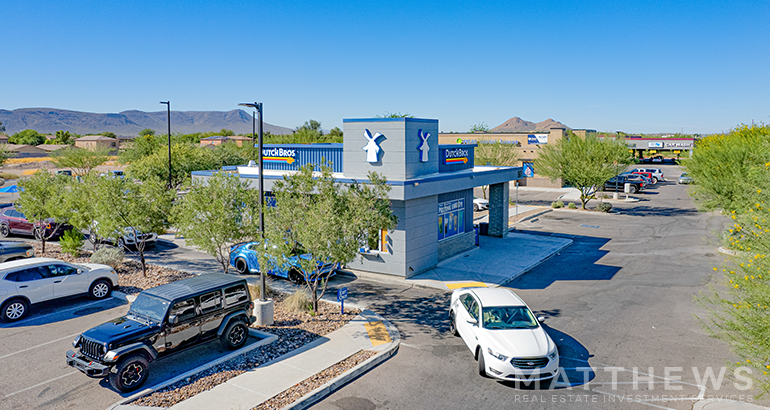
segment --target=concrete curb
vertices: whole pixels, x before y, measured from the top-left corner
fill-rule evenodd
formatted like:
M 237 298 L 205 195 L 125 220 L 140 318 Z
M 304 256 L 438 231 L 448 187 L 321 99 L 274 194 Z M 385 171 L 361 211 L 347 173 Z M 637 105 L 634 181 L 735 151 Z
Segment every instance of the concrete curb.
M 770 407 L 765 407 L 760 405 L 724 399 L 709 399 L 696 402 L 693 407 L 693 410 L 770 410 Z
M 509 278 L 506 281 L 494 287 L 502 287 L 506 285 L 517 278 L 525 274 L 546 261 L 550 259 L 574 243 L 574 241 L 570 239 L 566 238 L 561 239 L 567 239 L 569 242 L 562 246 L 547 257 L 529 266 L 524 268 L 523 270 Z
M 136 299 L 136 295 L 129 295 L 125 293 L 115 290 L 114 289 L 111 293 L 111 297 L 124 301 L 131 303 Z
M 283 408 L 282 410 L 303 410 L 308 408 L 328 396 L 332 393 L 390 358 L 396 354 L 400 345 L 400 334 L 393 324 L 372 311 L 366 315 L 382 321 L 392 339 L 391 346 L 342 374 L 334 379 L 312 391 L 293 403 Z
M 251 328 L 249 328 L 249 334 L 255 337 L 263 338 L 257 342 L 252 344 L 245 348 L 239 349 L 228 354 L 218 359 L 200 366 L 180 375 L 150 387 L 121 400 L 107 408 L 107 410 L 128 410 L 129 408 L 138 409 L 151 409 L 151 407 L 137 406 L 126 406 L 122 405 L 152 393 L 186 378 L 194 375 L 214 366 L 231 359 L 262 346 L 269 344 L 278 339 L 278 336 Z
M 523 222 L 534 218 L 544 214 L 550 212 L 554 209 L 545 209 L 543 210 L 535 213 L 531 215 L 529 215 L 521 219 L 511 223 L 509 221 L 509 227 L 517 223 Z

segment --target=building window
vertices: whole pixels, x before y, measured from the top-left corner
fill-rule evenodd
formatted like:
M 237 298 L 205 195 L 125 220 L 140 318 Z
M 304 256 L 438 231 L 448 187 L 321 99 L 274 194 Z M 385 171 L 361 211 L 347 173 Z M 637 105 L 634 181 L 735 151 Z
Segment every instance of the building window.
M 456 199 L 451 201 L 441 202 L 438 205 L 438 240 L 446 239 L 465 232 L 465 199 Z
M 381 229 L 375 233 L 373 232 L 368 235 L 366 239 L 366 244 L 360 248 L 359 247 L 359 252 L 365 254 L 369 253 L 380 252 L 387 253 L 388 249 L 387 245 L 388 231 L 387 229 Z

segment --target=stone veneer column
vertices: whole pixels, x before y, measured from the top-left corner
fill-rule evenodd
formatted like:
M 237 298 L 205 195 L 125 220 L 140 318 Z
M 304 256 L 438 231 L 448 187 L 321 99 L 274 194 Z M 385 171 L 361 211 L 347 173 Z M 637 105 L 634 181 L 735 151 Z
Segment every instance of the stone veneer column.
M 508 231 L 509 209 L 509 182 L 506 182 L 489 185 L 489 220 L 488 235 L 495 237 L 504 237 Z

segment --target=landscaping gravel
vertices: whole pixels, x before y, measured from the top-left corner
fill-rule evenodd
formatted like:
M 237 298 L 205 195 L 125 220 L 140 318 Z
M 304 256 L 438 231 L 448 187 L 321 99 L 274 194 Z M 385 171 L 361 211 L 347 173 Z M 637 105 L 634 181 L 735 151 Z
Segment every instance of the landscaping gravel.
M 156 407 L 170 407 L 201 392 L 208 390 L 244 372 L 269 362 L 343 326 L 361 312 L 355 309 L 346 309 L 346 314 L 341 314 L 339 306 L 319 300 L 319 314 L 314 316 L 307 312 L 293 313 L 284 308 L 285 294 L 273 292 L 268 294 L 274 301 L 274 324 L 270 326 L 252 326 L 256 329 L 276 335 L 278 339 L 274 342 L 206 370 L 196 375 L 133 401 L 133 405 Z M 192 276 L 190 273 L 148 264 L 146 277 L 142 275 L 141 264 L 135 261 L 125 260 L 116 270 L 119 276 L 120 291 L 126 293 L 138 293 L 142 290 Z M 361 352 L 300 383 L 265 403 L 272 407 L 258 407 L 261 408 L 278 408 L 286 406 L 308 392 L 329 381 L 371 356 L 368 352 Z M 50 257 L 74 263 L 88 263 L 91 252 L 85 251 L 78 258 L 62 252 L 58 243 L 46 243 L 46 253 L 42 254 L 39 241 L 34 243 L 36 255 L 40 257 Z

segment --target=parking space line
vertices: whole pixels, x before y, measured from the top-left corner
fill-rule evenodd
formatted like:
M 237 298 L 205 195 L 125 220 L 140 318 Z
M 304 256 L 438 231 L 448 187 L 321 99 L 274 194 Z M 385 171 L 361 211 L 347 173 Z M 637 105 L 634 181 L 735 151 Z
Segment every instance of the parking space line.
M 35 385 L 26 388 L 9 394 L 5 395 L 5 398 L 7 398 L 15 395 L 35 388 L 62 378 L 67 377 L 76 373 L 78 373 L 77 369 L 76 371 L 71 372 L 63 375 Z
M 53 343 L 64 340 L 69 338 L 73 338 L 75 336 L 80 334 L 81 333 L 77 333 L 75 334 L 63 337 L 62 338 L 51 341 L 34 346 L 9 354 L 3 355 L 5 356 L 0 356 L 0 360 L 17 354 L 31 350 Z
M 115 300 L 111 298 L 106 298 L 101 300 L 91 302 L 84 305 L 80 305 L 76 306 L 66 309 L 38 316 L 31 317 L 27 319 L 17 322 L 7 324 L 0 326 L 0 328 L 17 328 L 20 324 L 24 324 L 32 322 L 51 316 L 78 309 L 82 309 L 89 306 L 108 301 Z

